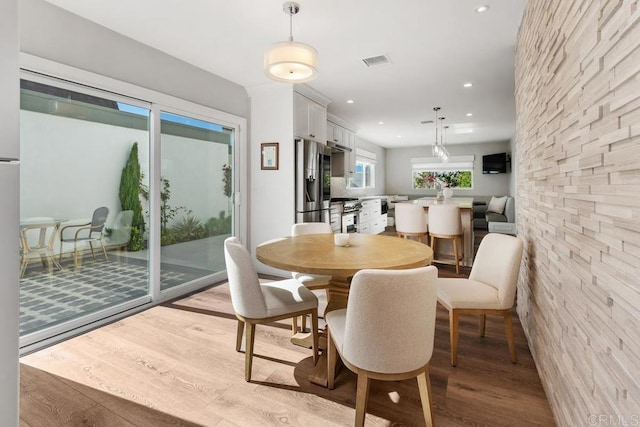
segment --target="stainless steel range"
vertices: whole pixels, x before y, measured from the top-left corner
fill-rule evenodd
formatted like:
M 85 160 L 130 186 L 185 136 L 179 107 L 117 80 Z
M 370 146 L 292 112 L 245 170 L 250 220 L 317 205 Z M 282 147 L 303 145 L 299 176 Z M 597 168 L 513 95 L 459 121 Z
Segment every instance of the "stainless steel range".
M 332 198 L 332 208 L 336 207 L 334 213 L 332 216 L 332 227 L 334 232 L 353 233 L 358 232 L 358 216 L 361 209 L 361 203 L 359 199 L 351 198 Z M 338 226 L 337 219 L 340 218 L 340 223 Z

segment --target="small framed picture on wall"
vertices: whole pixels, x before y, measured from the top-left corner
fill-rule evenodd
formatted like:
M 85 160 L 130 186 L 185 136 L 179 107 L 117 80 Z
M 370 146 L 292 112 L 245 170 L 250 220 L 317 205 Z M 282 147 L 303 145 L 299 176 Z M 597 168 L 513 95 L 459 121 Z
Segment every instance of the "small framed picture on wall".
M 269 143 L 261 143 L 261 170 L 279 170 L 279 143 L 275 142 L 271 142 Z

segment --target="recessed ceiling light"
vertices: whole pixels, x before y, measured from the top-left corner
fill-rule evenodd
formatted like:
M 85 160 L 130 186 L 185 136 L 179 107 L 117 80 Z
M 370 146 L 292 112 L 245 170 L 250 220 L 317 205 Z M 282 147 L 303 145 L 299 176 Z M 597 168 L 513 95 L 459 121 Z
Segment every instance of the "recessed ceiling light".
M 478 13 L 482 13 L 487 11 L 489 8 L 489 6 L 485 5 L 479 7 L 474 10 Z
M 354 100 L 350 99 L 346 101 L 348 104 L 353 104 L 354 102 Z
M 471 113 L 467 113 L 466 115 L 467 117 L 471 117 L 474 115 Z
M 397 138 L 402 138 L 402 136 L 400 135 L 398 135 Z
M 472 87 L 473 85 L 472 83 L 468 82 L 467 84 L 466 82 L 463 86 L 466 88 Z
M 379 121 L 378 123 L 379 125 L 383 125 L 385 123 L 383 121 Z

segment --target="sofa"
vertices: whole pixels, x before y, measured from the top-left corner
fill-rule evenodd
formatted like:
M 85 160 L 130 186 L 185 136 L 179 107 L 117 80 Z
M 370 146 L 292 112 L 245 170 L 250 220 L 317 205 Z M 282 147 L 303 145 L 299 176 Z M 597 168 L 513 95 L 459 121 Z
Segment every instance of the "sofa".
M 493 196 L 473 196 L 473 223 L 474 229 L 485 230 L 489 229 L 489 223 L 504 223 L 515 224 L 515 202 L 513 197 L 508 196 L 507 197 L 503 213 L 487 211 L 490 203 Z

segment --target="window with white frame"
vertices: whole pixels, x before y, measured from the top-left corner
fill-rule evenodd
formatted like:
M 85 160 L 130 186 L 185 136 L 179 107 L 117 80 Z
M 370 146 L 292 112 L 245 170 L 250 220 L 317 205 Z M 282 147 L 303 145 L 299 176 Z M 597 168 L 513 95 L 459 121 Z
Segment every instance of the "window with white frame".
M 463 189 L 473 189 L 473 177 L 474 155 L 469 155 L 465 156 L 451 156 L 448 162 L 442 162 L 436 157 L 411 158 L 412 170 L 412 189 L 436 189 L 444 187 Z
M 347 188 L 375 188 L 375 174 L 376 154 L 367 150 L 356 148 L 356 167 L 354 176 L 347 180 Z

